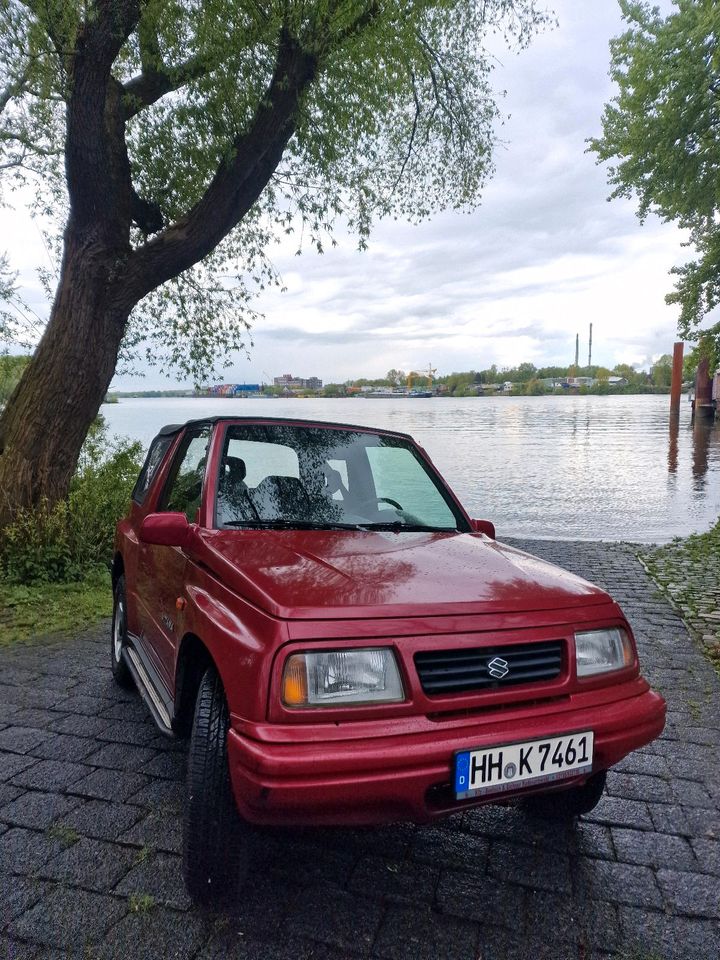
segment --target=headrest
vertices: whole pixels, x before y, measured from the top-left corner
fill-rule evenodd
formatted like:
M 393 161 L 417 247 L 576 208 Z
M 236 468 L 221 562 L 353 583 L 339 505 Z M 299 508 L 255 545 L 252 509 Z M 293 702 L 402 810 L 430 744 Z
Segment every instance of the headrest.
M 232 456 L 225 456 L 225 462 L 228 473 L 228 479 L 235 482 L 243 481 L 246 476 L 246 465 L 244 460 L 238 457 Z

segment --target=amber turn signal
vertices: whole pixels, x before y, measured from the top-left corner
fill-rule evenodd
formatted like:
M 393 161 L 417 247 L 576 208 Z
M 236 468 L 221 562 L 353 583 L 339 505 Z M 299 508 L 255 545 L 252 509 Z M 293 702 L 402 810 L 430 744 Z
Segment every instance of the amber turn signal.
M 283 689 L 282 698 L 285 705 L 294 707 L 306 705 L 308 701 L 307 674 L 305 656 L 300 654 L 290 656 L 285 665 L 283 676 Z

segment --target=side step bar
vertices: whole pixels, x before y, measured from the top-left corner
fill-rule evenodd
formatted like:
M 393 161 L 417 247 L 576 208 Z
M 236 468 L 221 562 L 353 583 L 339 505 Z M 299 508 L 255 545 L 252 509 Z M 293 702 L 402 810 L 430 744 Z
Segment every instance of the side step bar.
M 137 688 L 161 733 L 174 739 L 176 735 L 172 727 L 172 706 L 158 688 L 158 684 L 151 679 L 150 672 L 146 667 L 142 653 L 133 643 L 133 638 L 129 638 L 130 642 L 123 647 L 122 656 L 135 682 Z

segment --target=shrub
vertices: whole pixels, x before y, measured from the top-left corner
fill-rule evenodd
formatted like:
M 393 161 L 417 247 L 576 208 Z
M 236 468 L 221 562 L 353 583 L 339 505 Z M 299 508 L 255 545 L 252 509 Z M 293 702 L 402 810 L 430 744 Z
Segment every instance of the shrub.
M 141 466 L 142 447 L 139 443 L 107 437 L 107 427 L 102 417 L 98 417 L 86 439 L 67 499 L 51 506 L 45 500 L 35 508 L 18 510 L 11 524 L 6 527 L 0 541 L 0 576 L 13 583 L 54 582 L 80 579 L 91 569 L 111 563 L 115 523 L 126 512 L 132 488 Z

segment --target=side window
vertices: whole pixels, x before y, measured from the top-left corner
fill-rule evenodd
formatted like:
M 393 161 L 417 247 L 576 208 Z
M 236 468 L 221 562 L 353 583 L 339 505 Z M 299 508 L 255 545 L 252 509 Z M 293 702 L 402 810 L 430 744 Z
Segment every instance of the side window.
M 174 439 L 174 435 L 159 436 L 152 442 L 145 461 L 137 480 L 132 495 L 133 500 L 140 505 L 143 503 L 157 471 Z
M 158 509 L 162 511 L 175 511 L 185 513 L 189 521 L 193 522 L 200 505 L 209 443 L 212 428 L 208 426 L 188 431 L 177 454 Z

